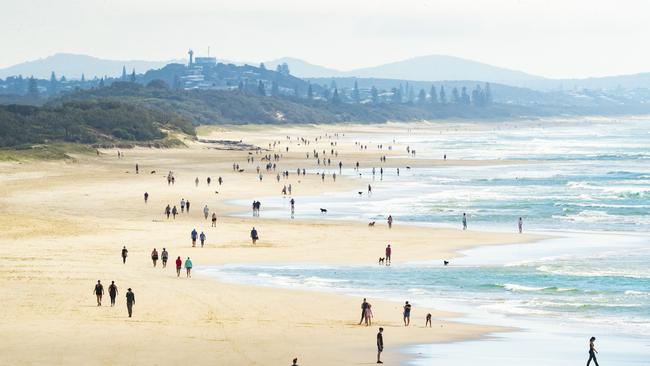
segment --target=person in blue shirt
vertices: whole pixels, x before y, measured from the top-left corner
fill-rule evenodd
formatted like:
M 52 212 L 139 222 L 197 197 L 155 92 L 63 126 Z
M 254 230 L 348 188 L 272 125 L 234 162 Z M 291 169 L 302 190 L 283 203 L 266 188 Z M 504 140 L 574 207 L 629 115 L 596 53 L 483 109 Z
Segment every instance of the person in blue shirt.
M 206 234 L 205 236 L 204 232 L 201 232 L 199 238 L 200 238 L 201 246 L 202 248 L 204 245 L 204 243 L 206 239 Z
M 194 247 L 196 246 L 196 242 L 198 233 L 197 233 L 196 229 L 193 229 L 191 233 L 192 245 L 192 247 Z

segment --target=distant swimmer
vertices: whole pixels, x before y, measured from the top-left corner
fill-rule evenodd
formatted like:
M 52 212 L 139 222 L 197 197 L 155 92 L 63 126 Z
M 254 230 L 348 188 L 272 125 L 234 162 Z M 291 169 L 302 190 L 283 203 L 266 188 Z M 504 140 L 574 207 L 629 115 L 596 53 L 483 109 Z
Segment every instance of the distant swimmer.
M 133 293 L 131 288 L 128 288 L 126 296 L 127 308 L 129 318 L 133 317 L 132 316 L 132 309 L 135 304 L 135 294 Z
M 260 239 L 259 238 L 257 230 L 253 227 L 250 234 L 251 239 L 253 244 L 256 244 L 256 241 Z
M 104 291 L 103 285 L 102 285 L 100 280 L 98 280 L 93 292 L 96 296 L 97 302 L 97 306 L 101 306 L 101 303 Z
M 522 217 L 519 217 L 518 222 L 518 229 L 520 234 L 522 233 L 523 229 L 523 222 Z
M 128 256 L 128 251 L 126 247 L 124 246 L 121 252 L 121 255 L 123 260 L 123 264 L 125 264 L 127 256 Z
M 463 230 L 466 230 L 467 228 L 467 220 L 466 213 L 463 213 L 462 220 Z

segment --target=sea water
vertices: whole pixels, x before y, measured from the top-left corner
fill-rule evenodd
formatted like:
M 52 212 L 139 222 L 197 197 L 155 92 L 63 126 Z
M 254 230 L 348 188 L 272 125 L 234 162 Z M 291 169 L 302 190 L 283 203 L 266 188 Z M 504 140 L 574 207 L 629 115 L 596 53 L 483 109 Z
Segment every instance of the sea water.
M 428 158 L 462 160 L 503 160 L 492 165 L 455 166 L 451 164 L 427 168 L 401 168 L 399 176 L 393 167 L 380 175 L 378 162 L 373 176 L 371 165 L 357 171 L 347 168 L 341 173 L 359 178 L 361 187 L 371 184 L 374 193 L 344 192 L 312 197 L 297 197 L 295 218 L 344 219 L 378 222 L 381 226 L 389 214 L 395 218 L 395 225 L 412 224 L 460 227 L 460 217 L 466 212 L 470 229 L 516 231 L 518 217 L 522 217 L 525 231 L 554 235 L 552 239 L 533 244 L 488 247 L 464 252 L 465 256 L 445 268 L 440 260 L 394 266 L 308 266 L 293 264 L 266 266 L 232 265 L 209 270 L 224 280 L 293 288 L 339 292 L 360 297 L 409 300 L 414 304 L 414 318 L 419 305 L 466 312 L 464 320 L 476 323 L 510 325 L 525 331 L 496 335 L 484 341 L 441 345 L 424 345 L 408 349 L 417 356 L 413 364 L 455 364 L 570 365 L 585 361 L 587 339 L 597 335 L 602 361 L 609 365 L 650 365 L 650 121 L 643 119 L 593 121 L 496 123 L 481 127 L 457 125 L 412 133 L 393 135 L 357 135 L 339 138 L 338 144 L 359 141 L 373 149 L 379 143 L 397 149 L 416 149 L 418 159 Z M 263 199 L 268 217 L 289 217 L 287 198 Z M 400 243 L 393 243 L 397 257 Z M 329 210 L 326 215 L 320 213 L 321 206 Z

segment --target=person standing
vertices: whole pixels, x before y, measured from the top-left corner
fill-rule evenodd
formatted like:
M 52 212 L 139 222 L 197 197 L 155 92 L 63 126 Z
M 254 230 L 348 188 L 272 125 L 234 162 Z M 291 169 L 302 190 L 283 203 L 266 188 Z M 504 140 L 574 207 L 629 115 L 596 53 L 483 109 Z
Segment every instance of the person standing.
M 365 297 L 361 305 L 361 316 L 360 320 L 359 325 L 361 325 L 365 318 L 366 310 L 368 308 L 369 304 L 366 299 Z
M 520 234 L 522 233 L 523 229 L 523 222 L 522 217 L 519 217 L 518 222 L 518 229 Z
M 173 217 L 174 220 L 177 214 L 178 214 L 178 210 L 176 206 L 173 206 L 171 213 L 172 213 Z
M 463 229 L 464 230 L 468 229 L 467 228 L 467 220 L 466 213 L 463 213 L 462 221 Z
M 182 261 L 180 256 L 178 256 L 176 261 L 175 263 L 176 265 L 177 277 L 180 277 L 180 274 L 182 265 Z
M 385 261 L 386 265 L 390 265 L 391 263 L 392 248 L 391 248 L 390 244 L 388 244 L 385 250 Z
M 253 227 L 250 234 L 252 241 L 253 245 L 255 245 L 257 240 L 259 239 L 257 230 Z
M 132 316 L 132 309 L 135 304 L 135 296 L 131 288 L 128 288 L 126 296 L 127 305 L 128 315 L 130 319 Z
M 216 213 L 213 213 L 212 216 L 211 220 L 212 222 L 212 227 L 216 227 L 217 218 Z
M 410 325 L 410 321 L 411 303 L 410 305 L 408 301 L 406 301 L 404 306 L 403 317 L 404 322 L 405 326 L 409 326 Z
M 365 317 L 364 315 L 365 321 L 365 325 L 367 326 L 371 326 L 372 324 L 372 320 L 373 314 L 371 308 L 371 304 L 368 304 L 368 305 L 365 311 Z
M 589 366 L 592 360 L 593 360 L 595 365 L 599 366 L 596 356 L 597 352 L 598 353 L 595 347 L 594 343 L 596 339 L 595 337 L 591 337 L 589 343 L 589 358 L 587 364 L 587 366 Z
M 183 197 L 180 202 L 181 212 L 182 213 L 184 212 L 185 208 L 185 201 Z
M 149 196 L 148 192 L 145 192 L 144 195 L 144 202 L 146 203 L 148 202 L 148 198 Z
M 116 297 L 118 293 L 118 289 L 113 280 L 112 282 L 111 280 L 111 284 L 108 289 L 111 303 L 111 306 L 112 308 L 115 304 Z
M 202 249 L 204 246 L 204 245 L 206 238 L 206 234 L 205 236 L 204 232 L 201 232 L 199 236 L 199 237 L 201 244 Z
M 191 270 L 193 265 L 191 259 L 190 261 L 190 257 L 187 257 L 187 259 L 185 262 L 186 274 L 187 278 L 191 278 Z
M 209 209 L 207 205 L 205 205 L 203 210 L 204 216 L 205 219 L 207 220 L 209 213 Z
M 166 268 L 166 266 L 168 259 L 169 254 L 168 253 L 164 247 L 161 253 L 162 264 L 163 268 Z
M 199 182 L 199 178 L 197 176 L 195 179 L 195 186 L 199 187 L 198 186 Z
M 190 206 L 190 202 L 188 199 L 186 202 L 186 211 L 189 215 Z
M 378 349 L 377 358 L 377 363 L 379 364 L 383 364 L 383 363 L 380 358 L 384 348 L 383 335 L 382 336 L 383 330 L 382 326 L 381 328 L 380 326 L 376 339 L 377 337 L 377 351 Z
M 96 296 L 97 302 L 97 306 L 101 306 L 101 303 L 104 291 L 103 285 L 102 285 L 100 280 L 98 280 L 96 286 L 95 284 L 94 293 Z
M 393 220 L 392 215 L 389 215 L 387 219 L 387 221 L 389 229 L 392 228 Z
M 155 268 L 157 263 L 158 258 L 159 260 L 159 255 L 156 249 L 157 248 L 154 248 L 151 254 L 151 258 L 153 263 L 153 267 Z
M 139 174 L 139 166 L 136 162 L 135 168 L 136 174 Z
M 128 256 L 128 251 L 125 246 L 124 246 L 121 252 L 121 255 L 123 260 L 123 264 L 125 264 L 127 256 Z
M 191 233 L 192 247 L 194 247 L 196 246 L 196 242 L 198 233 L 197 233 L 196 229 L 193 229 Z

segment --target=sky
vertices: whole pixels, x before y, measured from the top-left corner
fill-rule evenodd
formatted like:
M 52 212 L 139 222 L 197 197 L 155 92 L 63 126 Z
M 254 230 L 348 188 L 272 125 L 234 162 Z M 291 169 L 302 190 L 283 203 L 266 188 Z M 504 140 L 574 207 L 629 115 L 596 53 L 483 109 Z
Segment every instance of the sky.
M 376 65 L 429 54 L 457 56 L 547 77 L 561 78 L 615 75 L 650 71 L 650 20 L 650 0 L 645 0 L 279 0 L 0 0 L 0 68 L 62 52 L 84 54 L 104 58 L 123 60 L 163 60 L 185 58 L 190 47 L 196 55 L 205 55 L 209 46 L 212 55 L 220 59 L 254 62 L 265 61 L 287 56 L 299 58 L 315 64 L 345 70 Z

